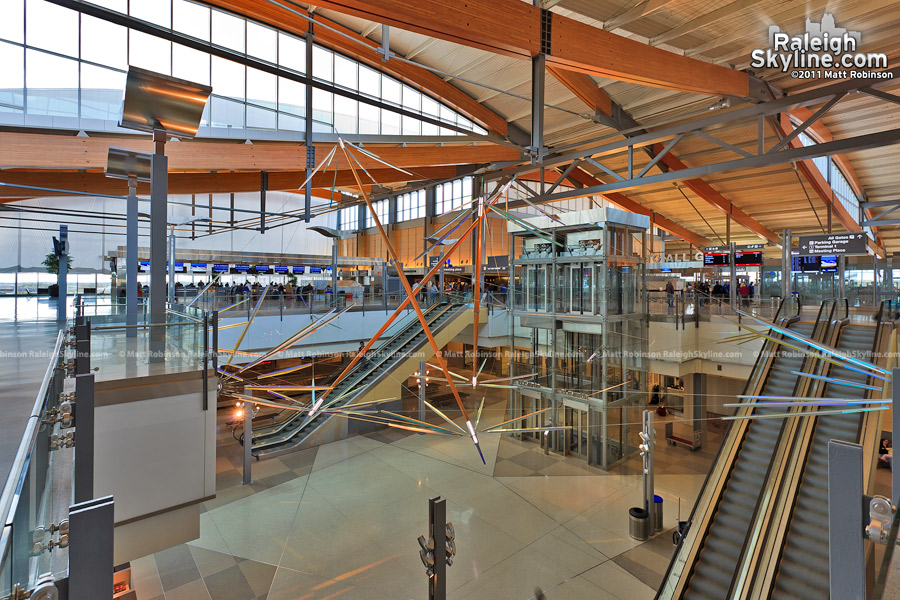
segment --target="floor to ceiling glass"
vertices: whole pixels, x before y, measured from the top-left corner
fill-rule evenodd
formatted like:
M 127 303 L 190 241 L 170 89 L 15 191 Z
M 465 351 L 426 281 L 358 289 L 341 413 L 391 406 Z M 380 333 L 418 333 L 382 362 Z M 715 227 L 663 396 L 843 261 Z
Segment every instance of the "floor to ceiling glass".
M 203 117 L 200 135 L 221 136 L 220 130 L 249 130 L 304 131 L 305 91 L 303 84 L 84 14 L 41 0 L 4 0 L 0 30 L 0 124 L 105 130 L 113 129 L 120 116 L 126 73 L 130 65 L 214 87 Z M 302 75 L 306 69 L 306 41 L 250 20 L 186 0 L 96 0 L 92 3 L 190 37 Z M 483 135 L 486 131 L 468 119 L 413 88 L 356 61 L 315 44 L 313 54 L 313 77 L 370 97 Z M 313 90 L 314 131 L 324 133 L 425 136 L 454 136 L 458 132 L 322 90 Z

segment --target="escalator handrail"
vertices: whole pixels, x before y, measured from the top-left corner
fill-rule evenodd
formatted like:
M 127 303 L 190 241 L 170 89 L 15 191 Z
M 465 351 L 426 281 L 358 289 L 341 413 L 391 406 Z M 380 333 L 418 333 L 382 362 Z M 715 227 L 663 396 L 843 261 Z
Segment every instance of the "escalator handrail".
M 706 534 L 705 530 L 701 538 L 693 524 L 702 501 L 706 500 L 705 505 L 710 508 L 718 504 L 725 487 L 724 483 L 734 466 L 735 456 L 740 447 L 749 422 L 745 420 L 731 422 L 704 481 L 697 499 L 686 522 L 686 529 L 681 537 L 655 597 L 656 600 L 664 600 L 663 594 L 671 584 L 674 571 L 689 537 L 692 542 L 687 551 L 690 558 L 695 559 L 702 540 Z M 777 355 L 779 344 L 772 340 L 766 340 L 757 357 L 750 377 L 743 391 L 744 394 L 759 393 Z M 683 570 L 675 581 L 672 591 L 679 593 L 683 591 L 693 569 L 693 561 L 685 560 Z M 799 311 L 795 316 L 778 318 L 785 307 L 786 299 L 782 299 L 775 317 L 780 326 L 787 327 L 800 320 Z M 711 498 L 704 498 L 706 490 L 710 490 L 714 476 L 718 478 L 717 490 L 710 492 Z M 708 529 L 709 519 L 705 519 L 707 526 L 703 529 Z M 729 458 L 725 453 L 732 453 Z M 763 360 L 767 363 L 764 369 Z
M 738 598 L 752 587 L 754 572 L 751 568 L 756 561 L 759 552 L 764 545 L 758 542 L 766 539 L 770 524 L 769 504 L 773 500 L 777 500 L 777 492 L 780 488 L 780 480 L 787 464 L 784 458 L 790 453 L 799 424 L 796 419 L 783 419 L 781 428 L 754 507 L 749 529 L 737 561 L 729 587 L 728 598 Z M 835 300 L 827 299 L 821 302 L 810 339 L 821 343 L 831 329 L 832 321 L 837 304 Z M 798 377 L 792 392 L 793 397 L 805 397 L 814 379 Z M 818 359 L 815 355 L 807 354 L 803 359 L 800 370 L 806 372 L 812 369 Z M 804 407 L 793 407 L 790 412 L 800 412 Z M 772 493 L 768 494 L 762 493 L 765 489 L 771 489 Z M 827 309 L 828 315 L 823 319 L 823 314 Z
M 783 531 L 767 531 L 767 538 L 776 543 L 774 536 L 781 534 L 781 546 L 763 566 L 757 568 L 749 588 L 759 595 L 761 587 L 770 596 L 776 588 L 778 579 L 778 569 L 786 549 L 794 516 L 802 487 L 805 483 L 806 467 L 813 446 L 812 442 L 815 435 L 818 418 L 813 417 L 808 424 L 803 437 L 798 439 L 794 444 L 799 444 L 798 452 L 802 451 L 802 456 L 798 457 L 799 469 L 796 474 L 796 485 L 789 500 L 785 500 L 788 516 Z M 876 357 L 880 348 L 885 342 L 885 334 L 891 329 L 883 327 L 885 314 L 890 315 L 890 300 L 882 302 L 875 318 L 876 322 L 872 346 L 869 357 Z M 837 347 L 840 338 L 849 322 L 849 306 L 846 297 L 837 301 L 843 300 L 846 310 L 844 318 L 835 320 L 833 324 L 838 326 L 833 346 Z M 859 426 L 856 436 L 857 442 L 861 442 L 867 418 L 878 417 L 875 413 L 860 415 Z M 824 397 L 828 384 L 820 380 L 816 385 L 815 392 L 808 394 L 812 397 Z M 821 372 L 835 368 L 825 361 L 821 361 Z M 876 391 L 866 389 L 864 398 L 871 398 Z M 787 487 L 780 495 L 790 493 L 790 487 Z M 814 411 L 816 407 L 807 407 L 806 412 Z M 885 313 L 885 302 L 888 302 L 888 313 Z M 872 383 L 874 379 L 870 376 L 867 383 Z
M 396 352 L 388 356 L 384 356 L 377 362 L 372 361 L 366 364 L 367 369 L 355 369 L 350 373 L 357 375 L 353 379 L 349 376 L 344 379 L 334 391 L 337 392 L 357 384 L 361 380 L 380 367 L 389 359 L 395 358 L 398 354 Z M 466 305 L 447 302 L 444 301 L 439 304 L 444 310 L 432 312 L 430 310 L 428 316 L 433 316 L 437 319 L 455 310 L 464 309 Z M 293 438 L 305 428 L 305 422 L 296 427 L 284 441 L 264 445 L 277 445 L 281 443 L 285 443 Z M 272 437 L 292 425 L 290 420 L 284 424 L 285 426 L 274 432 L 272 432 L 265 437 Z M 404 340 L 401 348 L 419 336 L 419 332 L 418 332 Z M 413 325 L 419 323 L 416 321 L 408 327 L 404 328 L 404 332 L 410 332 Z M 349 403 L 356 394 L 347 397 L 343 404 Z M 263 444 L 265 438 L 258 440 L 258 446 Z M 392 339 L 397 339 L 399 334 Z M 297 413 L 298 417 L 303 413 Z M 346 386 L 344 382 L 349 382 Z M 296 417 L 292 421 L 297 421 Z
M 290 417 L 278 423 L 266 427 L 258 431 L 253 431 L 253 440 L 261 440 L 278 434 L 302 417 L 302 413 L 296 411 L 292 411 Z M 419 322 L 416 318 L 405 325 L 393 336 L 386 343 L 378 345 L 380 349 L 386 347 L 400 336 L 409 331 Z M 423 313 L 427 319 L 439 307 L 445 307 L 452 304 L 442 300 L 424 309 Z M 346 376 L 344 381 L 347 381 L 351 376 L 359 374 L 364 361 L 359 361 L 354 367 Z

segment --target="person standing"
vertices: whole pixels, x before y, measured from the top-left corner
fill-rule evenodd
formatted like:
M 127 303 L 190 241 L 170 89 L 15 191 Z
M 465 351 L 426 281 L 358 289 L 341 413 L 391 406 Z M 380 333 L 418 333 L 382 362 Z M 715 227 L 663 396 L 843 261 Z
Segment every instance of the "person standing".
M 666 302 L 668 307 L 673 307 L 674 301 L 675 288 L 671 281 L 667 281 L 665 288 L 666 298 Z

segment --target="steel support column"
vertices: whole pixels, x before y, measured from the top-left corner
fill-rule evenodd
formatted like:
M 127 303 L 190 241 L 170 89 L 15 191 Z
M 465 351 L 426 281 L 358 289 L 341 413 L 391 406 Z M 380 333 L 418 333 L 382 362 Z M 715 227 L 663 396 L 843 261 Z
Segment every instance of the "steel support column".
M 730 264 L 729 293 L 729 300 L 732 307 L 737 309 L 737 300 L 739 296 L 737 286 L 737 281 L 735 259 L 736 245 L 730 242 L 729 247 Z
M 95 382 L 93 373 L 82 374 L 75 377 L 75 420 L 77 449 L 74 464 L 74 499 L 76 503 L 85 502 L 93 498 L 94 468 L 95 412 Z
M 168 275 L 167 294 L 169 304 L 174 307 L 175 301 L 175 225 L 169 225 L 168 248 L 167 257 L 168 255 L 167 266 Z
M 792 260 L 791 255 L 792 237 L 790 228 L 785 228 L 782 234 L 782 297 L 786 303 L 791 298 L 791 274 Z
M 838 261 L 838 298 L 846 298 L 845 289 L 845 281 L 846 259 L 845 255 L 838 255 L 837 259 Z
M 162 131 L 155 131 L 153 135 L 154 145 L 154 153 L 151 160 L 151 220 L 150 243 L 150 314 L 149 323 L 154 324 L 164 324 L 166 320 L 166 304 L 165 281 L 168 178 L 167 158 L 165 152 L 166 134 Z M 163 326 L 150 327 L 149 362 L 164 362 L 166 332 Z
M 866 591 L 863 510 L 864 499 L 863 478 L 863 453 L 861 445 L 831 439 L 828 444 L 828 516 L 829 580 L 830 598 L 846 600 L 866 600 Z
M 544 149 L 543 145 L 544 117 L 545 75 L 546 54 L 540 53 L 532 58 L 532 117 L 531 146 L 532 164 L 543 162 Z
M 100 600 L 111 599 L 113 595 L 114 543 L 114 504 L 112 495 L 102 498 L 74 504 L 69 507 L 69 538 L 68 557 L 69 563 L 68 600 Z
M 138 269 L 138 217 L 137 178 L 131 175 L 128 179 L 128 187 L 129 191 L 126 206 L 126 255 L 125 259 L 126 277 L 126 323 L 129 327 L 126 331 L 126 337 L 137 337 L 137 289 L 138 283 L 137 279 Z
M 426 372 L 426 361 L 419 361 L 418 382 L 418 418 L 420 421 L 424 421 L 426 416 L 425 406 L 426 398 L 426 389 L 427 381 L 425 376 Z
M 248 402 L 242 403 L 243 413 L 243 423 L 244 427 L 243 438 L 243 473 L 242 485 L 248 485 L 252 483 L 252 443 L 253 429 L 252 425 L 253 413 L 253 406 Z
M 58 301 L 57 318 L 59 322 L 65 322 L 67 318 L 67 281 L 68 259 L 69 254 L 68 249 L 68 225 L 62 224 L 59 227 L 58 271 Z
M 308 223 L 312 219 L 311 210 L 312 185 L 311 178 L 312 169 L 315 169 L 315 148 L 313 144 L 313 88 L 309 85 L 305 85 L 305 109 L 304 136 L 306 151 L 306 167 L 304 193 L 304 220 Z M 313 73 L 314 23 L 311 18 L 308 22 L 308 28 L 306 38 L 306 75 L 311 78 Z

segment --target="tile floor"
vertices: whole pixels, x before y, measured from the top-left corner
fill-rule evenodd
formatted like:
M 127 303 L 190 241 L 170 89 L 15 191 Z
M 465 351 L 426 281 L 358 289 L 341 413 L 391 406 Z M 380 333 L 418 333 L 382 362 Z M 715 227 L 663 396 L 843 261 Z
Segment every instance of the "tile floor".
M 577 598 L 632 600 L 652 599 L 672 556 L 671 530 L 676 524 L 677 499 L 682 498 L 682 516 L 687 515 L 714 455 L 714 446 L 693 453 L 658 443 L 657 491 L 666 501 L 664 532 L 642 544 L 628 537 L 627 509 L 641 502 L 639 459 L 633 459 L 607 474 L 576 459 L 545 455 L 533 444 L 495 435 L 480 436 L 487 465 L 482 465 L 468 438 L 449 438 L 383 430 L 254 464 L 254 485 L 241 486 L 240 449 L 227 428 L 221 427 L 218 464 L 218 497 L 205 505 L 199 540 L 132 562 L 138 600 L 291 600 L 427 598 L 425 573 L 418 556 L 417 536 L 426 533 L 429 498 L 439 495 L 447 499 L 448 517 L 456 529 L 457 555 L 448 572 L 448 596 L 453 599 L 530 599 L 540 587 L 548 599 Z M 504 419 L 505 401 L 486 406 L 484 420 L 489 425 Z M 512 474 L 509 466 L 529 465 L 525 473 Z

